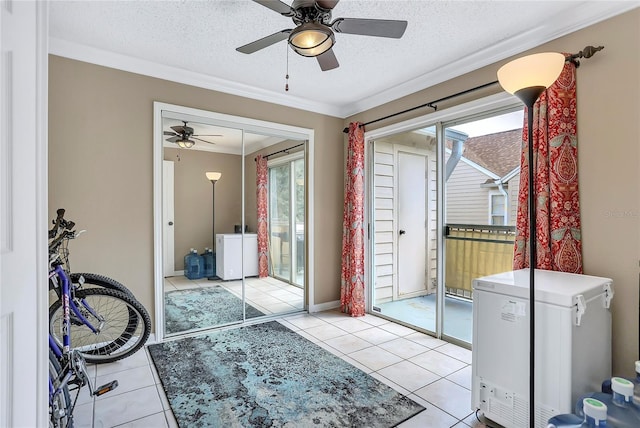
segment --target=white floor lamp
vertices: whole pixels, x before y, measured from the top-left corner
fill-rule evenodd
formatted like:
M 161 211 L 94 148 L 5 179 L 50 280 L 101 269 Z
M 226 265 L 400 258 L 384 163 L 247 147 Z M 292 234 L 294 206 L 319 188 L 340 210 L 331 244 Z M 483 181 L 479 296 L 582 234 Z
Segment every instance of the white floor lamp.
M 536 214 L 534 176 L 533 125 L 533 106 L 539 97 L 548 87 L 554 83 L 562 71 L 565 61 L 565 57 L 562 53 L 548 52 L 531 55 L 514 60 L 501 67 L 497 73 L 498 80 L 504 90 L 518 97 L 527 106 L 528 142 L 528 180 L 529 244 L 529 285 L 530 293 L 529 297 L 530 313 L 530 360 L 529 383 L 529 427 L 535 427 L 535 398 L 534 394 L 535 374 L 534 366 L 535 360 L 535 294 L 536 242 Z

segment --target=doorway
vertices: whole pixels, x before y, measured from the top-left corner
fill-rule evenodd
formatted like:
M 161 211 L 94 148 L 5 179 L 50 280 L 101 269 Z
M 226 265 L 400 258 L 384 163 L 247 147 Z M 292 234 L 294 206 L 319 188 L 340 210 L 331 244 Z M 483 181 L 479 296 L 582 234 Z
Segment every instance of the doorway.
M 397 257 L 398 275 L 396 299 L 400 299 L 419 296 L 428 294 L 428 275 L 429 265 L 427 244 L 428 240 L 428 216 L 429 212 L 428 201 L 428 156 L 424 150 L 411 150 L 407 147 L 396 147 L 397 159 L 397 191 L 398 208 L 397 212 L 398 220 L 397 232 L 398 248 Z

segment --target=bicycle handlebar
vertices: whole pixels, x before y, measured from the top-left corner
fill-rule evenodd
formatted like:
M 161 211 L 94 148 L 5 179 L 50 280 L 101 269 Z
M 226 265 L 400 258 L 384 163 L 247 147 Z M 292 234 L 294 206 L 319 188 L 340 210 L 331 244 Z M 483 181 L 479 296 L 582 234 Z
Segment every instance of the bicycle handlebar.
M 54 227 L 50 230 L 49 231 L 48 235 L 50 239 L 54 238 L 58 233 L 60 226 L 64 219 L 65 209 L 61 208 L 57 210 L 57 216 L 53 223 Z

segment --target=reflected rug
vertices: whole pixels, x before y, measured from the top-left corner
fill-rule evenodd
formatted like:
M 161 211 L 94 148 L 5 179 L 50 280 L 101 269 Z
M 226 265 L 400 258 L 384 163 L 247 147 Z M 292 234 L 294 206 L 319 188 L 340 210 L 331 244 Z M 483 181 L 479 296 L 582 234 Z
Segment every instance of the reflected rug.
M 150 345 L 148 348 L 179 426 L 186 427 L 393 427 L 422 411 L 424 407 L 275 321 L 210 333 L 206 335 Z
M 165 293 L 165 329 L 167 334 L 181 332 L 193 329 L 225 324 L 242 320 L 242 300 L 221 286 L 212 287 L 200 288 L 172 291 Z M 246 303 L 246 318 L 252 318 L 264 315 L 261 311 Z

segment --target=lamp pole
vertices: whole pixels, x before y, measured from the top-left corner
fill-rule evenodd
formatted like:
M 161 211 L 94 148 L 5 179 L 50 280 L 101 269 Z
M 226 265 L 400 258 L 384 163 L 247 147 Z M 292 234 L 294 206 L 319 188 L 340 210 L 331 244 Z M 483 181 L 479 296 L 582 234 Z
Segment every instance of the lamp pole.
M 216 182 L 220 179 L 222 174 L 219 172 L 206 172 L 206 177 L 211 181 L 212 185 L 212 244 L 211 248 L 214 255 L 215 253 L 215 245 L 216 241 L 215 236 L 215 186 Z M 208 278 L 210 281 L 216 278 L 215 272 L 211 277 Z
M 506 64 L 498 70 L 498 79 L 502 87 L 508 92 L 519 98 L 527 106 L 528 144 L 528 201 L 529 223 L 529 297 L 530 323 L 529 327 L 530 341 L 529 376 L 529 426 L 533 428 L 535 424 L 535 303 L 535 271 L 537 264 L 536 254 L 537 250 L 536 238 L 536 211 L 534 177 L 533 122 L 533 106 L 540 96 L 559 76 L 564 66 L 565 56 L 559 53 L 547 52 L 549 53 L 534 54 L 514 60 Z

